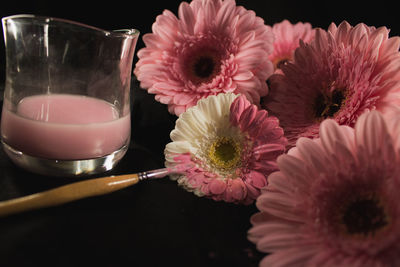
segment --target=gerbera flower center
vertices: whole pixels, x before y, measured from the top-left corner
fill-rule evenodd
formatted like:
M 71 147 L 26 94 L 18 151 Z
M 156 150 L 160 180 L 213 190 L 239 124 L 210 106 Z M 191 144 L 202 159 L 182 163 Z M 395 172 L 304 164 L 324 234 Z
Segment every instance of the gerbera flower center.
M 199 77 L 203 78 L 207 78 L 211 76 L 213 74 L 216 64 L 216 63 L 212 57 L 208 57 L 204 56 L 199 58 L 194 63 L 193 69 L 195 74 Z
M 380 200 L 375 194 L 371 196 L 363 196 L 352 200 L 347 203 L 344 207 L 342 211 L 342 215 L 341 220 L 346 232 L 351 235 L 360 235 L 365 236 L 374 235 L 378 231 L 384 228 L 389 222 L 387 213 L 384 206 Z
M 184 64 L 186 75 L 189 80 L 195 84 L 211 81 L 214 77 L 218 75 L 220 71 L 220 56 L 218 52 L 211 49 L 206 49 L 202 50 L 197 50 L 190 55 L 186 60 L 185 64 Z
M 329 95 L 321 93 L 319 93 L 315 99 L 314 106 L 314 114 L 315 118 L 319 120 L 333 117 L 340 109 L 342 106 L 346 97 L 345 96 L 344 90 L 340 89 L 334 89 Z
M 209 158 L 214 165 L 219 168 L 224 170 L 233 168 L 237 166 L 240 161 L 240 144 L 232 138 L 228 137 L 219 137 L 212 143 L 209 149 L 208 154 Z
M 280 69 L 285 65 L 286 65 L 290 62 L 290 58 L 278 58 L 274 63 L 275 69 Z
M 289 60 L 290 59 L 284 59 L 280 60 L 278 63 L 277 61 L 276 67 L 279 69 L 283 68 L 281 67 L 283 66 L 287 64 L 288 64 Z

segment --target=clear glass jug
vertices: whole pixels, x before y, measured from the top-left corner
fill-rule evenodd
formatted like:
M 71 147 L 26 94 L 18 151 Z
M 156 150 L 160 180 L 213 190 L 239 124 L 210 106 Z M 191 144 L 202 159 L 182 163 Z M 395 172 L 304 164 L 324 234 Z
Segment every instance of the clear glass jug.
M 68 20 L 30 15 L 15 15 L 2 19 L 6 52 L 6 77 L 1 124 L 1 132 L 3 148 L 12 161 L 19 166 L 36 173 L 59 176 L 72 176 L 92 174 L 110 170 L 126 154 L 130 139 L 130 84 L 132 63 L 139 32 L 133 29 L 107 31 Z

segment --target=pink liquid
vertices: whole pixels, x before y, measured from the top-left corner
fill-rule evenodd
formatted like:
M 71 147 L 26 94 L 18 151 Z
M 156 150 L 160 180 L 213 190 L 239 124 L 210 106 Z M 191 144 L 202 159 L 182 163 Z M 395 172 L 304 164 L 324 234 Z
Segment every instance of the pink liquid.
M 1 133 L 4 141 L 12 147 L 29 155 L 51 159 L 69 160 L 82 159 L 90 159 L 107 155 L 119 149 L 126 144 L 130 136 L 130 114 L 120 118 L 115 107 L 107 102 L 94 98 L 76 95 L 58 94 L 29 96 L 21 100 L 15 113 L 7 109 L 7 103 L 3 105 L 1 128 Z

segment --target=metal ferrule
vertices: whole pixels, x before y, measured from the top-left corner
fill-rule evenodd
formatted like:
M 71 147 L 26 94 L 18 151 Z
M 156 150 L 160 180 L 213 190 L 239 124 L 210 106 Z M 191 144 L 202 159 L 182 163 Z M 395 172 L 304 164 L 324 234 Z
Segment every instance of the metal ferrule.
M 149 178 L 147 174 L 147 172 L 139 172 L 138 175 L 140 181 L 145 180 Z

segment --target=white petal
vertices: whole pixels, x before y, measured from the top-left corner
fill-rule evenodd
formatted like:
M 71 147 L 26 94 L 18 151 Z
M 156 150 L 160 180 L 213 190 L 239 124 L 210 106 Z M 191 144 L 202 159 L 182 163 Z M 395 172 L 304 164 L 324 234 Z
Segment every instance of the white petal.
M 204 99 L 199 100 L 197 104 L 198 111 L 203 113 L 204 117 L 207 121 L 213 121 L 217 122 L 222 119 L 226 119 L 225 116 L 228 116 L 230 112 L 230 106 L 233 101 L 237 96 L 237 95 L 229 93 L 227 94 L 221 94 L 214 96 L 210 96 Z
M 179 154 L 188 153 L 195 154 L 196 150 L 192 147 L 190 143 L 186 141 L 174 141 L 176 142 L 171 142 L 166 145 L 165 151 L 166 157 L 169 156 L 175 157 L 177 155 L 175 154 Z
M 203 133 L 191 128 L 188 122 L 184 120 L 177 120 L 176 123 L 175 129 L 170 133 L 170 137 L 172 141 L 189 141 L 201 138 Z

